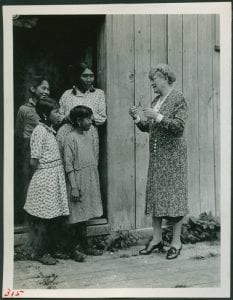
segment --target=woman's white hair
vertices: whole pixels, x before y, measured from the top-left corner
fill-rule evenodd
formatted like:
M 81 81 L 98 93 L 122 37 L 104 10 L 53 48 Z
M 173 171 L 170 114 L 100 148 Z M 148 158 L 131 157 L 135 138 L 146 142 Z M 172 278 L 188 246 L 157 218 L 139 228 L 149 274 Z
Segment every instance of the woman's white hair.
M 176 77 L 174 73 L 167 64 L 161 63 L 159 63 L 155 68 L 151 68 L 150 72 L 149 73 L 149 78 L 152 79 L 157 72 L 161 74 L 163 77 L 168 79 L 168 83 L 171 84 L 176 81 Z

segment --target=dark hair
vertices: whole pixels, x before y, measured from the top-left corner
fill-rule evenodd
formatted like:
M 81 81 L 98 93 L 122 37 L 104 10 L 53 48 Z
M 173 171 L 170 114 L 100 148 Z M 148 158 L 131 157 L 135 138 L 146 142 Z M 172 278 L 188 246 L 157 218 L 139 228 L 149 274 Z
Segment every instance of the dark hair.
M 43 81 L 47 81 L 48 83 L 48 78 L 47 80 L 46 76 L 42 75 L 35 75 L 31 77 L 28 83 L 29 90 L 32 94 L 31 87 L 32 87 L 36 88 L 41 85 Z
M 76 86 L 79 87 L 80 85 L 80 77 L 83 72 L 87 69 L 90 69 L 91 71 L 91 66 L 86 62 L 81 62 L 75 65 L 71 65 L 69 66 L 69 70 L 72 75 L 71 75 L 73 83 L 72 93 L 75 95 L 77 94 L 76 90 Z M 93 92 L 95 91 L 94 87 L 89 91 Z
M 77 118 L 83 119 L 87 117 L 91 117 L 93 114 L 93 112 L 91 108 L 83 105 L 78 105 L 71 109 L 69 117 L 72 124 L 75 126 L 77 125 Z
M 42 99 L 41 99 L 36 103 L 36 107 L 35 108 L 37 113 L 40 117 L 41 118 L 41 122 L 46 123 L 45 115 L 47 117 L 49 117 L 50 114 L 52 110 L 53 110 L 60 107 L 59 103 L 54 99 L 47 97 Z

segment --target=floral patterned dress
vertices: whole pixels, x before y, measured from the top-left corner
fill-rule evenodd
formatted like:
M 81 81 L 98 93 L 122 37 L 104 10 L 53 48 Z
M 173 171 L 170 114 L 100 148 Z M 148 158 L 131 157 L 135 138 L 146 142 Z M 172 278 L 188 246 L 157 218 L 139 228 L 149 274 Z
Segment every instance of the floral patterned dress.
M 60 216 L 65 216 L 69 215 L 69 211 L 66 186 L 64 169 L 60 155 L 58 146 L 53 129 L 42 123 L 36 126 L 31 136 L 30 146 L 31 148 L 31 157 L 39 160 L 38 168 L 36 170 L 29 185 L 26 201 L 24 208 L 30 215 L 45 219 L 51 219 Z
M 97 89 L 93 92 L 87 91 L 83 93 L 77 89 L 77 93 L 75 96 L 72 92 L 72 89 L 65 91 L 60 100 L 60 113 L 64 115 L 64 116 L 68 116 L 72 108 L 78 105 L 84 105 L 89 107 L 93 110 L 95 125 L 103 125 L 107 118 L 106 113 L 106 109 L 105 96 L 103 90 Z M 94 153 L 98 163 L 99 155 L 99 143 L 98 130 L 96 126 L 92 125 L 88 133 L 91 138 L 94 148 Z M 67 135 L 73 128 L 71 124 L 65 124 L 58 130 L 57 139 L 59 142 L 61 153 L 63 155 L 64 140 Z
M 145 215 L 149 214 L 156 217 L 174 217 L 183 216 L 188 213 L 187 172 L 187 147 L 184 132 L 185 124 L 187 117 L 187 104 L 183 94 L 173 89 L 159 109 L 159 113 L 163 115 L 163 120 L 159 123 L 153 122 L 152 120 L 144 121 L 140 121 L 137 125 L 141 131 L 149 132 L 149 143 L 150 153 L 146 194 L 146 198 Z M 159 100 L 157 96 L 152 103 L 153 108 Z
M 85 221 L 95 217 L 100 217 L 103 213 L 101 197 L 100 190 L 99 177 L 98 173 L 97 164 L 94 154 L 92 141 L 89 135 L 85 131 L 83 134 L 79 134 L 74 130 L 65 138 L 64 153 L 65 171 L 68 173 L 73 171 L 74 173 L 77 188 L 81 191 L 82 196 L 81 201 L 75 202 L 71 201 L 71 187 L 68 179 L 67 181 L 68 197 L 69 202 L 70 214 L 68 221 L 70 224 Z

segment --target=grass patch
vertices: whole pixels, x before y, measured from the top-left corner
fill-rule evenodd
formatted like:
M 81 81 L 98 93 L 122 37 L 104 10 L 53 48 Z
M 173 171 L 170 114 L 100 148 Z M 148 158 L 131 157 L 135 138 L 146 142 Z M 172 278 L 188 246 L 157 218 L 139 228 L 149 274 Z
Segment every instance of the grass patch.
M 45 276 L 42 272 L 40 272 L 39 277 L 42 278 L 42 281 L 39 283 L 48 289 L 52 289 L 56 288 L 57 283 L 56 281 L 58 277 L 59 276 L 53 273 L 50 275 Z
M 181 240 L 182 244 L 194 244 L 198 242 L 209 241 L 213 242 L 215 241 L 219 241 L 220 239 L 220 222 L 218 218 L 214 217 L 212 213 L 210 211 L 208 215 L 208 213 L 205 212 L 200 214 L 199 218 L 191 217 L 189 218 L 187 222 L 182 225 Z M 172 226 L 169 226 L 163 230 L 163 240 L 166 242 L 170 243 L 172 239 Z M 173 224 L 169 223 L 167 224 L 171 225 Z
M 184 284 L 178 284 L 173 287 L 175 288 L 184 288 L 188 287 Z
M 196 255 L 192 257 L 191 258 L 191 259 L 198 260 L 202 260 L 211 258 L 219 256 L 219 253 L 211 252 L 210 252 L 205 255 Z

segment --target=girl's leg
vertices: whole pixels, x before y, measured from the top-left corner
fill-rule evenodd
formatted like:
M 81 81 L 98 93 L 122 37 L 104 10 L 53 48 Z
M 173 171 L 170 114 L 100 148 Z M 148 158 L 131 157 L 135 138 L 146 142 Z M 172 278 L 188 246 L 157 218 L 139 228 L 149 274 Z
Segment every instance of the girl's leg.
M 88 247 L 87 234 L 86 222 L 79 222 L 81 223 L 77 223 L 76 228 L 76 235 L 78 243 L 78 246 L 79 244 L 81 250 L 83 250 L 87 248 Z
M 47 220 L 47 230 L 48 242 L 48 246 L 47 248 L 49 253 L 54 254 L 59 250 L 60 250 L 60 243 L 62 232 L 62 219 L 61 217 L 57 217 L 49 220 Z
M 152 217 L 153 234 L 153 237 L 151 242 L 150 243 L 151 245 L 155 245 L 162 241 L 162 226 L 161 228 L 162 222 L 162 218 L 160 217 Z
M 90 242 L 87 237 L 87 223 L 85 222 L 81 222 L 83 223 L 79 223 L 79 235 L 80 237 L 82 250 L 83 250 L 85 254 L 89 255 L 98 256 L 103 254 L 103 251 L 95 248 Z
M 45 240 L 46 238 L 46 227 L 42 219 L 37 217 L 32 216 L 28 214 L 27 215 L 27 224 L 29 228 L 29 239 L 27 245 L 28 246 L 33 249 L 32 250 L 35 257 L 37 257 L 42 255 L 45 253 L 46 249 L 47 240 Z
M 42 263 L 48 265 L 52 265 L 56 264 L 56 260 L 51 256 L 52 242 L 51 237 L 49 234 L 49 220 L 42 219 L 40 218 L 35 218 L 34 216 L 33 223 L 32 240 L 32 246 L 35 250 L 36 248 L 37 255 L 37 259 Z
M 64 251 L 69 255 L 71 255 L 73 251 L 74 251 L 78 244 L 77 229 L 77 224 L 64 224 L 62 234 L 62 244 L 64 248 Z
M 65 251 L 69 256 L 69 257 L 78 262 L 83 262 L 85 259 L 85 255 L 81 252 L 79 231 L 78 224 L 70 224 L 65 226 L 65 236 L 64 240 L 66 244 Z

